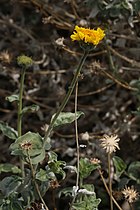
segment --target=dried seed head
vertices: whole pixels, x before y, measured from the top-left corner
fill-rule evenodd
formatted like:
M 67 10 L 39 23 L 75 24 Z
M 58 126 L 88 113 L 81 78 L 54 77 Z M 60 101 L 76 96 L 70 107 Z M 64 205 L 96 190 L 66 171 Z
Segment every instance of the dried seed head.
M 110 154 L 116 151 L 116 149 L 120 149 L 118 143 L 120 140 L 117 135 L 109 135 L 111 136 L 107 135 L 104 135 L 102 139 L 99 139 L 102 141 L 101 146 L 102 146 L 105 151 L 106 149 L 106 153 L 110 153 Z
M 0 55 L 0 60 L 5 63 L 9 63 L 7 64 L 11 63 L 12 57 L 10 53 L 6 50 L 6 51 L 1 52 Z
M 138 198 L 139 194 L 134 188 L 134 186 L 130 186 L 132 187 L 124 187 L 126 188 L 122 190 L 122 192 L 124 196 L 125 199 L 130 203 L 131 203 L 135 202 Z

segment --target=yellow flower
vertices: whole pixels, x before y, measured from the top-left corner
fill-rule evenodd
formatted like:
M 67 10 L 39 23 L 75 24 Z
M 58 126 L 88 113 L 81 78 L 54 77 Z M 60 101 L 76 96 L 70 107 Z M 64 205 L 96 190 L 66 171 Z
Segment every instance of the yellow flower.
M 81 27 L 77 26 L 75 26 L 74 33 L 70 36 L 73 42 L 74 41 L 82 41 L 89 44 L 98 45 L 100 41 L 104 38 L 105 34 L 103 30 L 101 28 L 97 28 L 97 30 L 86 28 Z
M 102 141 L 101 146 L 102 146 L 105 151 L 106 149 L 106 152 L 111 154 L 111 153 L 116 151 L 116 149 L 120 149 L 118 143 L 120 140 L 117 135 L 113 135 L 107 136 L 109 135 L 104 135 L 102 139 L 100 140 Z
M 126 200 L 130 203 L 132 203 L 137 200 L 137 199 L 139 195 L 139 194 L 134 188 L 134 186 L 130 186 L 132 187 L 125 187 L 125 190 L 124 188 L 122 192 Z

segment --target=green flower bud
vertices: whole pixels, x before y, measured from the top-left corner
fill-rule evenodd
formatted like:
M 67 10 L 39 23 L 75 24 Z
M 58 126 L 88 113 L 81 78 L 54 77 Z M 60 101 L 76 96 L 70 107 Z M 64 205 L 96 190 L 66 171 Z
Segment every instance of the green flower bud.
M 27 69 L 28 68 L 33 64 L 33 62 L 32 58 L 29 57 L 24 55 L 19 56 L 17 57 L 17 61 L 18 65 L 23 67 Z

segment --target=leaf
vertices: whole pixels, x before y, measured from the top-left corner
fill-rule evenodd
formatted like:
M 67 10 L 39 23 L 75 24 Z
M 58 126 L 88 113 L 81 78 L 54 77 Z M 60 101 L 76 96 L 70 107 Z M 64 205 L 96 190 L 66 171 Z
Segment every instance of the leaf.
M 6 97 L 6 100 L 10 101 L 8 102 L 19 101 L 19 95 L 17 94 L 13 94 L 13 95 Z
M 41 136 L 37 133 L 29 132 L 20 137 L 12 144 L 11 144 L 10 148 L 12 152 L 10 153 L 13 155 L 18 155 L 22 157 L 26 162 L 30 156 L 32 163 L 35 164 L 43 160 L 45 156 L 45 149 L 43 147 L 43 140 Z
M 42 161 L 45 157 L 45 151 L 46 150 L 42 149 L 41 153 L 38 155 L 31 158 L 31 160 L 32 164 L 36 164 Z M 28 161 L 28 159 L 26 158 L 27 163 Z
M 0 123 L 0 129 L 4 135 L 11 139 L 15 139 L 13 140 L 17 139 L 18 135 L 17 131 L 15 130 L 13 130 L 15 129 L 7 125 L 9 124 L 2 122 L 0 122 Z
M 129 165 L 128 170 L 129 171 L 127 171 L 130 178 L 134 180 L 139 184 L 140 184 L 140 161 L 136 161 L 134 162 L 133 162 Z
M 53 126 L 54 127 L 60 126 L 65 124 L 69 124 L 75 121 L 75 113 L 67 112 L 61 112 L 55 122 Z M 80 111 L 79 110 L 76 114 L 76 119 L 77 119 L 82 115 L 84 115 L 84 113 Z M 51 122 L 55 116 L 55 113 L 52 117 Z
M 5 177 L 0 183 L 0 189 L 2 192 L 6 197 L 10 195 L 11 193 L 16 192 L 16 190 L 20 185 L 22 182 L 22 178 L 18 176 L 14 176 L 16 175 L 9 177 Z
M 123 160 L 119 157 L 118 156 L 114 156 L 113 158 L 113 162 L 116 170 L 116 174 L 118 178 L 120 177 L 127 167 L 127 166 Z
M 75 210 L 97 210 L 98 208 L 98 206 L 101 201 L 101 199 L 97 199 L 96 196 L 96 194 L 92 192 L 94 192 L 94 186 L 89 184 L 85 185 L 83 185 L 85 191 L 89 191 L 93 193 L 92 195 L 88 195 L 84 194 L 80 197 L 79 201 L 77 198 L 77 202 L 76 202 L 72 205 Z M 81 188 L 80 190 L 82 190 Z
M 22 114 L 25 114 L 27 112 L 37 112 L 38 111 L 40 107 L 38 105 L 32 104 L 34 105 L 24 107 L 22 111 Z
M 62 176 L 62 179 L 64 179 L 66 175 L 64 171 L 63 172 L 63 167 L 67 166 L 65 165 L 67 164 L 63 161 L 58 161 L 57 158 L 57 154 L 53 152 L 50 152 L 48 153 L 49 157 L 48 165 L 50 169 L 54 174 L 58 174 Z
M 21 173 L 21 171 L 17 166 L 10 164 L 6 163 L 4 164 L 0 164 L 0 173 L 4 172 L 8 173 L 6 172 L 11 172 L 17 174 L 17 173 Z
M 81 179 L 88 177 L 91 173 L 94 169 L 95 170 L 100 167 L 98 164 L 93 164 L 86 158 L 81 158 L 80 161 L 80 178 L 83 178 Z
M 36 179 L 37 179 L 43 182 L 46 181 L 50 180 L 49 179 L 49 177 L 46 170 L 40 169 L 40 170 L 36 175 Z
M 71 196 L 73 192 L 73 188 L 71 187 L 66 187 L 68 188 L 63 188 L 63 189 L 59 191 L 58 196 L 59 198 L 64 195 L 67 196 Z

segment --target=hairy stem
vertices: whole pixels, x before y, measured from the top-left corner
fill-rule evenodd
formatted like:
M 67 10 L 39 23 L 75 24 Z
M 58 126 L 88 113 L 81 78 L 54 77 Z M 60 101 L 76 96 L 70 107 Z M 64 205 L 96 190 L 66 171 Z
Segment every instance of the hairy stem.
M 44 143 L 43 146 L 45 149 L 45 145 L 47 140 L 50 135 L 51 132 L 53 128 L 53 126 L 59 115 L 63 110 L 65 107 L 73 91 L 78 79 L 78 77 L 83 66 L 88 54 L 88 51 L 84 51 L 84 53 L 80 61 L 75 74 L 71 83 L 69 87 L 69 89 L 62 102 L 56 113 L 49 126 L 47 131 L 46 132 L 44 139 Z
M 24 82 L 26 69 L 24 68 L 23 68 L 21 73 L 20 82 L 19 96 L 18 107 L 18 117 L 17 124 L 18 136 L 19 138 L 22 134 L 22 100 L 23 96 Z M 22 177 L 24 178 L 25 176 L 24 167 L 24 163 L 22 159 L 20 159 L 20 165 L 22 173 Z
M 78 128 L 76 115 L 77 111 L 77 103 L 78 89 L 78 82 L 76 83 L 75 98 L 75 132 L 76 142 L 77 156 L 77 169 L 76 184 L 76 189 L 80 188 L 79 187 L 79 163 L 80 159 L 79 146 L 78 132 Z M 72 209 L 72 206 L 75 201 L 76 197 L 76 193 L 75 196 L 74 196 L 70 206 L 70 210 Z
M 78 128 L 76 115 L 77 111 L 77 102 L 78 88 L 78 81 L 76 85 L 75 98 L 75 131 L 76 141 L 77 155 L 77 172 L 76 185 L 77 189 L 79 185 L 79 162 L 80 156 L 79 149 L 79 145 L 78 132 Z
M 43 198 L 42 197 L 41 192 L 40 194 L 40 190 L 35 178 L 35 173 L 31 160 L 28 150 L 27 149 L 28 158 L 31 170 L 33 181 L 37 192 L 39 197 L 45 208 L 45 210 L 49 210 L 48 207 L 47 207 L 45 202 Z

